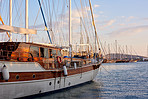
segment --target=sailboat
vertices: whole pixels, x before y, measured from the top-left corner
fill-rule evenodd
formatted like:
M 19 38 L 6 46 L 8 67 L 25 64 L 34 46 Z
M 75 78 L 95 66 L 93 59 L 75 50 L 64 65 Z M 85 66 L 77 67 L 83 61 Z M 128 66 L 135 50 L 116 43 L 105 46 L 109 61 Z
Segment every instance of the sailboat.
M 9 42 L 0 42 L 0 78 L 1 76 L 0 83 L 0 98 L 4 99 L 9 98 L 17 98 L 29 96 L 58 90 L 71 87 L 77 85 L 87 82 L 92 81 L 96 76 L 98 72 L 100 66 L 102 62 L 102 60 L 98 58 L 97 58 L 96 54 L 93 58 L 86 57 L 88 58 L 73 58 L 72 56 L 71 46 L 72 48 L 71 39 L 71 15 L 69 14 L 69 33 L 70 37 L 69 42 L 69 57 L 65 57 L 64 59 L 61 52 L 63 47 L 59 47 L 53 44 L 47 44 L 28 42 L 28 34 L 36 34 L 37 30 L 28 29 L 28 13 L 28 8 L 26 8 L 26 22 L 25 28 L 16 27 L 12 26 L 11 16 L 10 19 L 10 26 L 2 24 L 0 26 L 0 32 L 9 32 L 10 40 Z M 26 36 L 26 42 L 10 42 L 12 41 L 11 37 L 11 33 L 16 33 L 25 34 Z M 71 12 L 71 0 L 69 0 L 69 13 L 72 13 Z M 12 10 L 11 9 L 12 5 L 12 0 L 10 0 L 10 15 Z M 41 10 L 42 11 L 40 0 L 38 0 Z M 28 0 L 26 0 L 26 7 L 28 7 Z M 1 20 L 2 22 L 2 17 Z

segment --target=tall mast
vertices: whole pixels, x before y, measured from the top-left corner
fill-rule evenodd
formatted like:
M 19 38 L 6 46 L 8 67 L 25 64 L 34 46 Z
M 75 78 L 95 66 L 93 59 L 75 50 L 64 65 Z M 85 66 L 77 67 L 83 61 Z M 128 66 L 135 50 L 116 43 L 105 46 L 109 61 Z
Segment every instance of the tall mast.
M 96 41 L 97 41 L 98 49 L 99 49 L 99 56 L 102 56 L 100 55 L 101 54 L 100 45 L 99 45 L 99 39 L 98 39 L 97 30 L 96 30 L 95 22 L 94 21 L 93 11 L 92 11 L 91 1 L 89 0 L 90 10 L 91 10 L 91 15 L 92 15 L 92 23 L 93 23 L 93 26 L 95 31 L 95 53 L 96 53 Z M 95 55 L 95 56 L 97 56 Z M 96 58 L 96 57 L 95 58 Z
M 109 58 L 107 59 L 111 60 L 110 53 L 110 44 L 108 44 L 108 50 Z
M 12 26 L 12 0 L 9 0 L 9 26 Z M 13 33 L 9 32 L 10 36 L 10 40 L 8 41 L 12 42 L 12 34 Z
M 116 52 L 116 61 L 118 58 L 117 53 L 118 51 L 118 50 L 117 46 L 118 48 L 117 44 L 117 40 L 115 40 Z
M 28 29 L 28 0 L 25 0 L 25 28 Z M 25 34 L 25 42 L 28 42 L 28 34 Z
M 69 56 L 72 57 L 72 50 L 71 37 L 71 0 L 69 0 L 69 47 L 70 45 L 69 52 Z
M 147 58 L 148 56 L 148 44 L 147 46 Z

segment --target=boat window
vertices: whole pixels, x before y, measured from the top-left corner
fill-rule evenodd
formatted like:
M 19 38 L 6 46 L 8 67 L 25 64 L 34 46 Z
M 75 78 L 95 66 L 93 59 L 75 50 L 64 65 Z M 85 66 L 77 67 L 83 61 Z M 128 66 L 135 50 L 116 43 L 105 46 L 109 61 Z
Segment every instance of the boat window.
M 52 50 L 52 55 L 56 56 L 54 55 L 56 55 L 56 50 Z
M 49 49 L 49 57 L 52 58 L 52 49 Z
M 33 56 L 34 57 L 39 57 L 39 48 L 35 46 L 31 46 L 30 48 L 30 52 Z
M 49 58 L 48 49 L 49 48 L 44 48 L 44 56 L 45 58 Z
M 44 57 L 44 48 L 40 47 L 40 57 Z
M 61 56 L 61 52 L 62 51 L 58 50 L 58 56 Z

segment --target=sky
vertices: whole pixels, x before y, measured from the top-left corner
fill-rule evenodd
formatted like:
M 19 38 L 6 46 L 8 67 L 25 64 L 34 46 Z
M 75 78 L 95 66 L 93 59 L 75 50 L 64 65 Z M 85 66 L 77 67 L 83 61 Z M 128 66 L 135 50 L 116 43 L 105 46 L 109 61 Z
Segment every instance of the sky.
M 147 40 L 148 34 L 148 15 L 147 10 L 148 8 L 147 3 L 148 5 L 148 0 L 93 0 L 94 9 L 94 13 L 97 17 L 95 18 L 98 34 L 99 35 L 101 40 L 104 45 L 106 44 L 107 45 L 109 44 L 111 46 L 115 45 L 115 40 L 117 40 L 118 45 L 125 49 L 126 44 L 127 45 L 129 50 L 133 49 L 133 54 L 137 53 L 138 55 L 142 55 L 147 56 L 147 52 L 148 38 Z M 108 50 L 108 47 L 105 49 Z M 135 49 L 135 53 L 134 51 Z
M 148 34 L 148 15 L 147 10 L 148 8 L 147 3 L 148 5 L 148 0 L 91 0 L 93 9 L 95 22 L 97 30 L 98 36 L 101 42 L 101 44 L 106 51 L 107 54 L 108 52 L 108 46 L 110 46 L 110 48 L 111 52 L 115 52 L 115 40 L 117 40 L 117 43 L 120 48 L 121 49 L 125 51 L 125 47 L 127 46 L 129 51 L 127 52 L 130 54 L 136 54 L 140 55 L 147 56 Z M 68 37 L 69 36 L 63 36 L 62 32 L 63 33 L 67 35 L 68 33 L 68 0 L 49 0 L 50 2 L 43 0 L 44 2 L 43 6 L 44 5 L 43 9 L 45 14 L 48 14 L 44 17 L 46 17 L 47 22 L 49 25 L 49 29 L 52 29 L 51 36 L 52 37 L 58 37 L 59 39 L 58 43 L 67 43 Z M 80 16 L 84 18 L 83 21 L 84 21 L 86 26 L 82 26 L 82 31 L 85 32 L 85 29 L 88 29 L 88 32 L 93 32 L 95 31 L 91 28 L 93 27 L 87 24 L 91 21 L 90 13 L 86 12 L 90 11 L 89 6 L 87 0 L 81 0 L 83 7 L 82 9 L 81 4 L 81 3 L 76 0 L 72 0 L 72 23 L 73 43 L 79 43 L 80 40 L 76 41 L 76 39 L 80 38 Z M 34 28 L 38 30 L 38 34 L 35 36 L 30 35 L 30 38 L 33 38 L 33 41 L 39 41 L 48 43 L 48 39 L 47 34 L 44 30 L 44 25 L 42 17 L 40 11 L 39 13 L 39 8 L 37 0 L 29 0 L 29 28 Z M 25 0 L 13 0 L 13 25 L 15 26 L 24 27 L 24 20 L 25 13 L 24 15 L 25 9 L 24 11 Z M 9 24 L 8 16 L 9 14 L 9 0 L 0 0 L 0 14 L 7 25 Z M 13 34 L 13 38 L 15 41 L 24 40 L 24 36 L 20 36 L 15 34 Z M 89 34 L 89 39 L 93 39 L 94 35 L 95 34 Z M 6 34 L 3 38 L 1 33 L 1 40 L 7 39 Z M 47 9 L 48 6 L 50 6 L 50 9 Z M 83 13 L 79 13 L 83 10 L 84 9 Z M 83 34 L 86 38 L 86 34 L 83 33 Z M 52 39 L 56 42 L 57 44 L 56 39 Z M 89 19 L 88 22 L 84 20 Z M 53 20 L 52 22 L 50 21 Z

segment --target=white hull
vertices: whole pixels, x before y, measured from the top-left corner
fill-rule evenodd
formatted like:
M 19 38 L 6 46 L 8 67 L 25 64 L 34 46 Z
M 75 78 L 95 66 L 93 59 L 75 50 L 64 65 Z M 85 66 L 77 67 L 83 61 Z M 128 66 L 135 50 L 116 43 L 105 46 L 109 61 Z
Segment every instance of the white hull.
M 65 77 L 52 78 L 50 79 L 38 80 L 26 81 L 10 82 L 0 83 L 0 97 L 1 95 L 0 99 L 9 99 L 21 97 L 43 93 L 57 90 L 73 86 L 83 83 L 93 80 L 96 76 L 98 72 L 99 67 L 98 69 L 93 70 L 79 74 L 74 75 Z M 51 81 L 51 85 L 49 85 L 50 83 Z M 59 85 L 58 83 L 59 81 Z

